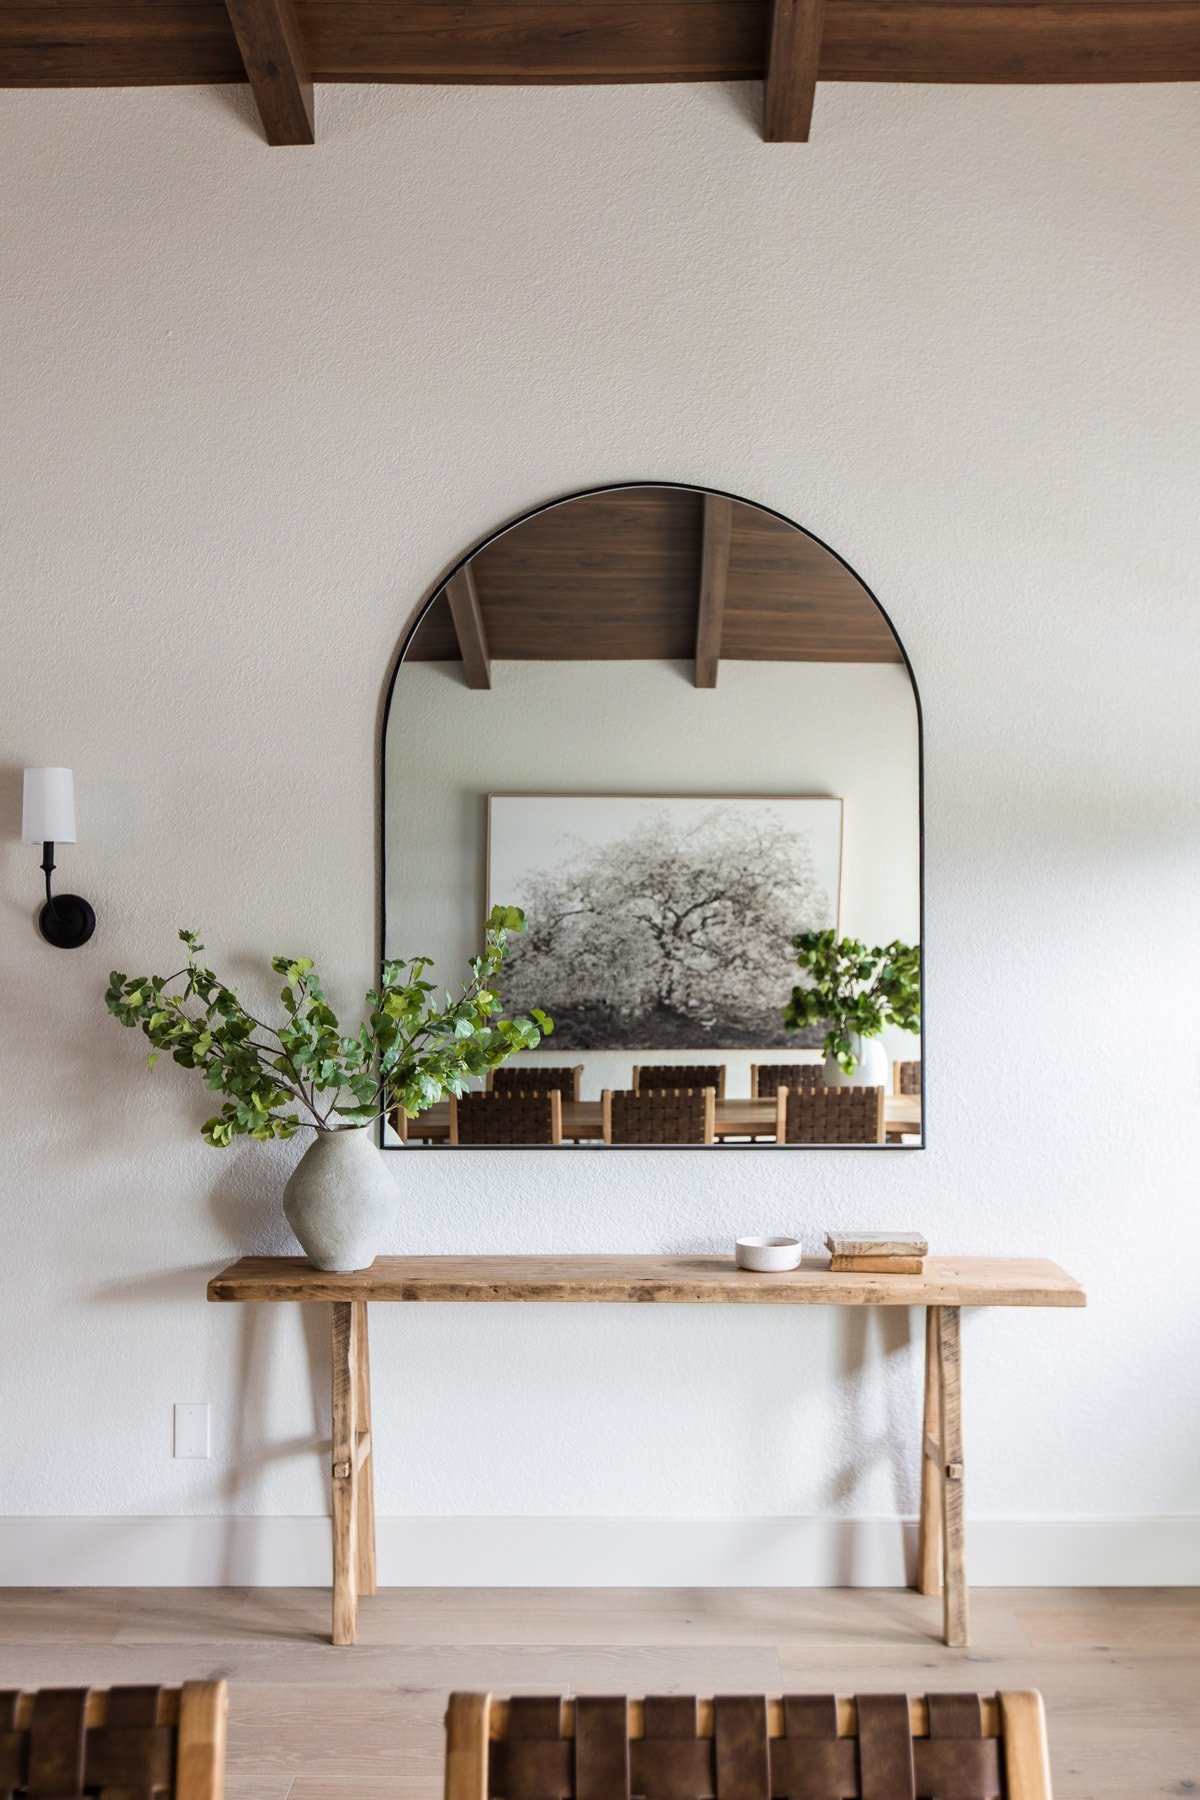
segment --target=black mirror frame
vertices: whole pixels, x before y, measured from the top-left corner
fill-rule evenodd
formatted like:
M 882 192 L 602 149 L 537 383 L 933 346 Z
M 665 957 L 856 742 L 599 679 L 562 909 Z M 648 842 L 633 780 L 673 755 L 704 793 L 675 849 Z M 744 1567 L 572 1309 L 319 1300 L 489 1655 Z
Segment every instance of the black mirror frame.
M 756 509 L 801 532 L 833 557 L 861 586 L 891 630 L 910 680 L 917 717 L 919 930 L 921 949 L 921 1134 L 919 1144 L 906 1147 L 908 1153 L 928 1147 L 929 1096 L 925 1004 L 925 769 L 923 712 L 919 688 L 908 652 L 887 610 L 856 569 L 827 542 L 777 509 L 727 490 L 672 480 L 645 479 L 605 483 L 574 490 L 537 504 L 479 537 L 428 589 L 410 619 L 386 677 L 377 724 L 376 799 L 377 923 L 376 935 L 379 964 L 386 958 L 386 748 L 388 727 L 397 678 L 421 624 L 448 582 L 484 548 L 536 516 L 574 501 L 596 495 L 654 488 L 699 495 L 713 494 Z M 657 1154 L 730 1153 L 751 1149 L 756 1152 L 877 1152 L 901 1149 L 887 1144 L 869 1145 L 732 1144 L 716 1143 L 707 1146 L 564 1144 L 557 1146 L 454 1146 L 456 1152 L 496 1154 L 515 1153 L 622 1151 Z M 388 1143 L 382 1120 L 379 1131 L 380 1148 L 391 1151 L 410 1147 Z

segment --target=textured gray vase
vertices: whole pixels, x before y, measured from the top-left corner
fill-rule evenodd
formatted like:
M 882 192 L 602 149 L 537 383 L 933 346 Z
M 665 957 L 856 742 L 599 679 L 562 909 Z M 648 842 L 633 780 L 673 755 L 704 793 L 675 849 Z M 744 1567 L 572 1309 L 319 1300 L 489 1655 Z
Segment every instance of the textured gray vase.
M 370 1267 L 394 1220 L 398 1199 L 396 1187 L 368 1126 L 319 1132 L 296 1166 L 284 1190 L 282 1211 L 310 1261 L 320 1270 L 348 1273 Z

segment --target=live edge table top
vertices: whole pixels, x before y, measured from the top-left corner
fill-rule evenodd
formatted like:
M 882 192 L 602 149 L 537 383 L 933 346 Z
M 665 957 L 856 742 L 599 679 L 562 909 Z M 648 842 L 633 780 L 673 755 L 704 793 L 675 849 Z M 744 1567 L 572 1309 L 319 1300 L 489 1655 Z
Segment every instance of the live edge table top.
M 728 1256 L 583 1255 L 579 1256 L 380 1256 L 369 1269 L 345 1274 L 321 1272 L 301 1258 L 245 1257 L 209 1281 L 207 1296 L 210 1301 L 259 1302 L 369 1302 L 736 1303 L 865 1306 L 1084 1307 L 1084 1288 L 1053 1262 L 1037 1259 L 929 1257 L 919 1275 L 831 1273 L 827 1258 L 808 1260 L 799 1270 L 765 1275 L 739 1270 Z

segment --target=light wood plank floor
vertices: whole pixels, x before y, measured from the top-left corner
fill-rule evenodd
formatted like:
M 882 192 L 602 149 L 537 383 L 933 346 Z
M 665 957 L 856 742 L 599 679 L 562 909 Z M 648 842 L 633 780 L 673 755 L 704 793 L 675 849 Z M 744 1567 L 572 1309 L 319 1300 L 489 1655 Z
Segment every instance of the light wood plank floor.
M 11 1590 L 0 1593 L 0 1687 L 118 1683 L 225 1675 L 232 1683 L 229 1800 L 435 1800 L 441 1791 L 441 1719 L 446 1693 L 457 1686 L 507 1692 L 928 1691 L 1037 1686 L 1047 1700 L 1057 1800 L 1133 1800 L 1200 1794 L 1200 1590 L 973 1590 L 974 1649 L 956 1653 L 937 1642 L 937 1603 L 897 1590 L 388 1590 L 361 1607 L 361 1645 L 341 1651 L 327 1645 L 329 1596 L 310 1590 Z

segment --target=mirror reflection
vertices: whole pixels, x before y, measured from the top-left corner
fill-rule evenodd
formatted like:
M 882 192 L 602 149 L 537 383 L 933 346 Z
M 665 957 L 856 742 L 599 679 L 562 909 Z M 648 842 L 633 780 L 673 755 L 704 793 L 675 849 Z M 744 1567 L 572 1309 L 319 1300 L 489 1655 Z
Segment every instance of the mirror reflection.
M 835 1144 L 920 1145 L 920 730 L 915 694 L 899 643 L 870 592 L 830 550 L 797 526 L 744 500 L 677 486 L 646 486 L 575 495 L 513 523 L 472 554 L 434 596 L 409 636 L 389 700 L 384 741 L 384 932 L 388 957 L 428 956 L 434 980 L 475 953 L 491 906 L 521 907 L 527 929 L 513 938 L 499 985 L 506 1013 L 548 1013 L 554 1035 L 388 1133 L 392 1144 Z

